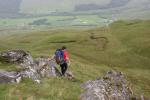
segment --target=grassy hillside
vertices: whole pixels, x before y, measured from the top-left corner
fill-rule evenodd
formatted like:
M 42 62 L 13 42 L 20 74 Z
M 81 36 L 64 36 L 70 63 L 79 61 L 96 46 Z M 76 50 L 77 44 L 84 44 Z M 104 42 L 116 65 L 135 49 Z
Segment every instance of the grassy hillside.
M 36 84 L 32 82 L 32 81 L 28 79 L 24 79 L 20 84 L 12 84 L 0 85 L 0 99 L 13 100 L 23 99 L 34 100 L 50 100 L 48 99 L 55 100 L 77 100 L 82 91 L 80 87 L 80 84 L 90 79 L 94 79 L 101 76 L 109 70 L 118 70 L 126 73 L 128 79 L 131 83 L 131 86 L 135 92 L 135 94 L 139 94 L 143 93 L 148 97 L 150 94 L 150 85 L 149 87 L 150 81 L 150 53 L 149 55 L 150 49 L 150 21 L 119 21 L 112 24 L 108 27 L 98 28 L 86 30 L 64 29 L 54 30 L 56 29 L 50 30 L 43 30 L 35 32 L 29 32 L 25 34 L 12 34 L 4 37 L 0 37 L 0 51 L 11 49 L 22 49 L 30 51 L 34 57 L 45 56 L 50 56 L 54 53 L 55 49 L 63 45 L 67 46 L 70 53 L 71 61 L 71 66 L 68 68 L 76 75 L 76 80 L 71 81 L 64 78 L 46 78 L 42 80 L 42 84 Z M 14 65 L 4 64 L 0 63 L 0 68 L 8 70 L 15 70 L 18 68 Z

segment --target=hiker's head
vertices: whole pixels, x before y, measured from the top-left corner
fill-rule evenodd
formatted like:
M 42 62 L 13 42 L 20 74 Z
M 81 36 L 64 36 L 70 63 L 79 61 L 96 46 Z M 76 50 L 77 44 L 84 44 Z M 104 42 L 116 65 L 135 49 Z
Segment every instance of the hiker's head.
M 66 47 L 66 46 L 62 46 L 62 50 L 68 49 Z

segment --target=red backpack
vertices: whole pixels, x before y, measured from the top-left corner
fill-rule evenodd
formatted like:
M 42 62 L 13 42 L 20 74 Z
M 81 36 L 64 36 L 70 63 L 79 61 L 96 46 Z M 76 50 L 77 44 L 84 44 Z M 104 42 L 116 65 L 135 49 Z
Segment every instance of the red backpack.
M 70 60 L 69 59 L 69 55 L 67 50 L 63 50 L 64 57 L 64 61 Z

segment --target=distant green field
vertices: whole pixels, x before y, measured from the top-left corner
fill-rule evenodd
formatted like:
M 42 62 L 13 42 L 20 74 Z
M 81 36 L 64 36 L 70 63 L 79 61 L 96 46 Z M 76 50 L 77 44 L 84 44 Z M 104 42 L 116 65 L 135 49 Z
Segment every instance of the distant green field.
M 43 17 L 29 18 L 12 19 L 0 19 L 0 26 L 6 26 L 21 27 L 29 26 L 31 25 L 36 26 L 40 26 L 44 25 L 48 27 L 52 27 L 50 26 L 54 27 L 59 26 L 59 27 L 68 26 L 102 26 L 106 23 L 105 22 L 106 19 L 101 18 L 97 15 L 79 15 L 77 16 L 47 16 Z M 44 22 L 40 21 L 42 20 L 46 22 Z M 37 23 L 39 24 L 36 24 Z M 48 24 L 45 24 L 46 23 Z
M 35 19 L 0 19 L 0 26 L 20 26 L 24 24 L 25 25 L 26 25 L 34 20 Z
M 135 92 L 135 95 L 143 94 L 149 97 L 150 93 L 150 52 L 150 31 L 149 27 L 150 27 L 150 20 L 144 21 L 134 21 L 118 21 L 113 23 L 107 27 L 91 29 L 82 30 L 78 29 L 53 29 L 30 32 L 24 32 L 24 34 L 12 34 L 4 37 L 0 37 L 0 51 L 8 50 L 13 49 L 21 49 L 25 50 L 30 51 L 33 57 L 46 56 L 50 56 L 54 53 L 56 48 L 63 46 L 61 45 L 66 45 L 70 53 L 71 61 L 71 66 L 68 68 L 76 75 L 76 81 L 71 81 L 64 78 L 47 78 L 43 79 L 41 84 L 36 84 L 32 82 L 32 81 L 28 79 L 24 79 L 20 84 L 10 84 L 0 85 L 0 100 L 16 100 L 20 99 L 37 100 L 77 100 L 79 96 L 83 90 L 79 87 L 82 83 L 88 80 L 94 79 L 101 76 L 109 70 L 116 70 L 124 72 L 127 76 L 128 81 L 131 82 L 131 86 Z M 16 70 L 15 65 L 4 64 L 0 63 L 0 68 L 8 70 Z M 88 20 L 85 16 L 77 16 L 77 19 Z M 90 16 L 89 18 L 93 18 L 95 22 L 98 18 L 94 16 Z M 48 20 L 54 20 L 51 16 Z M 58 19 L 62 21 L 61 17 L 58 17 L 57 21 Z M 68 19 L 68 17 L 62 19 L 64 20 Z M 75 42 L 69 42 L 73 40 Z

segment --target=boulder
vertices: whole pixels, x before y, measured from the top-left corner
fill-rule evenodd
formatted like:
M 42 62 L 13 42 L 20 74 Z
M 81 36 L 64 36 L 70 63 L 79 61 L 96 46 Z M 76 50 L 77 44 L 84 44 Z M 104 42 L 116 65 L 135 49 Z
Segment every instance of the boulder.
M 9 63 L 7 62 L 12 63 L 23 63 L 24 61 L 24 57 L 25 59 L 28 55 L 29 57 L 29 53 L 22 50 L 8 50 L 10 51 L 5 51 L 0 53 L 0 57 L 1 59 L 0 60 L 4 62 L 6 62 Z
M 105 75 L 105 76 L 101 78 L 96 78 L 98 79 L 91 81 L 93 80 L 90 80 L 81 85 L 81 87 L 86 91 L 80 95 L 80 100 L 150 100 L 150 99 L 147 98 L 142 95 L 140 96 L 136 96 L 138 97 L 133 96 L 133 92 L 129 84 L 126 79 L 124 74 L 122 72 L 110 71 Z
M 60 77 L 61 75 L 60 71 L 57 69 L 55 61 L 53 60 L 54 59 L 50 60 L 46 57 L 43 57 L 39 58 L 35 59 L 34 63 L 35 61 L 35 66 L 37 66 L 36 69 L 42 77 L 48 77 L 55 76 Z
M 0 70 L 0 83 L 15 83 L 15 82 L 19 83 L 21 81 L 21 77 L 22 78 L 20 73 L 14 72 L 13 71 L 11 72 L 6 71 L 2 70 Z
M 0 53 L 1 62 L 12 63 L 19 64 L 23 69 L 18 72 L 22 77 L 28 77 L 34 80 L 35 81 L 40 80 L 40 75 L 38 74 L 36 69 L 34 68 L 36 67 L 34 63 L 34 61 L 32 57 L 29 52 L 27 52 L 23 50 L 8 50 L 10 51 L 5 51 Z M 11 73 L 13 72 L 8 72 Z M 7 79 L 6 80 L 7 82 Z

